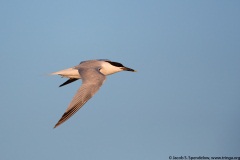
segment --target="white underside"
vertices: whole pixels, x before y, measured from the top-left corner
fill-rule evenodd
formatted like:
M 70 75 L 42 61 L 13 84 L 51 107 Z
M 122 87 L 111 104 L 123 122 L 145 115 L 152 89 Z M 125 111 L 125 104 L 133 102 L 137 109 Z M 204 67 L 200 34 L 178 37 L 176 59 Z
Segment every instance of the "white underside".
M 63 77 L 70 78 L 74 78 L 81 79 L 81 77 L 77 69 L 73 68 L 67 68 L 69 69 L 65 69 L 57 72 L 51 73 L 51 75 L 59 75 Z M 107 76 L 108 75 L 110 75 L 114 73 L 122 71 L 122 69 L 118 67 L 113 66 L 108 63 L 103 63 L 100 71 L 101 73 Z

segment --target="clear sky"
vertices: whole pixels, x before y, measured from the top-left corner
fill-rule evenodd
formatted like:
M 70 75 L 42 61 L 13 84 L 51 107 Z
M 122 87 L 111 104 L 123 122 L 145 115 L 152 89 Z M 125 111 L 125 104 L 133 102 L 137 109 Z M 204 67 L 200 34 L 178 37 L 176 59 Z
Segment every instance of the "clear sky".
M 77 160 L 159 160 L 164 159 L 168 160 L 170 156 L 240 156 L 240 52 L 240 1 L 234 0 L 169 1 L 153 0 L 104 0 L 100 1 L 60 0 L 56 1 L 40 0 L 11 1 L 4 0 L 0 2 L 0 118 L 0 160 L 64 160 L 68 159 Z M 126 66 L 137 70 L 139 72 L 122 72 L 108 77 L 104 84 L 96 95 L 89 101 L 72 117 L 58 128 L 52 129 L 64 112 L 76 91 L 81 84 L 80 81 L 61 88 L 57 87 L 66 80 L 57 76 L 48 76 L 49 73 L 77 65 L 79 62 L 91 59 L 108 59 L 119 62 Z

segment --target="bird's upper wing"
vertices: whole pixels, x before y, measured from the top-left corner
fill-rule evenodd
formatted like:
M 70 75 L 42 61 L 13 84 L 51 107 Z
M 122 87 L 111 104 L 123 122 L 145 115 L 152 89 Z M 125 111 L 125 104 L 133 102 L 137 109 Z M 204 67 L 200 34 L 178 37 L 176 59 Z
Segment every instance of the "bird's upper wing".
M 96 67 L 96 69 L 94 68 L 86 69 L 81 68 L 80 67 L 79 72 L 82 78 L 82 84 L 73 98 L 65 112 L 54 128 L 55 128 L 67 120 L 74 114 L 91 98 L 99 89 L 103 83 L 106 78 L 106 76 L 101 73 Z

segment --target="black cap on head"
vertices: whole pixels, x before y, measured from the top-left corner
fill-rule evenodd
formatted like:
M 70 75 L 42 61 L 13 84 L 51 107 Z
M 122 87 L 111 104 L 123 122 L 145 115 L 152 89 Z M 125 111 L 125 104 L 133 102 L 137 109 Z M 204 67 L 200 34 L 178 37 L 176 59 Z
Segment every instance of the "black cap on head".
M 124 67 L 121 63 L 109 61 L 105 61 L 107 62 L 114 66 L 119 67 Z
M 109 61 L 105 61 L 107 62 L 114 66 L 119 67 L 120 67 L 125 71 L 130 71 L 135 72 L 137 71 L 130 68 L 123 66 L 121 63 Z

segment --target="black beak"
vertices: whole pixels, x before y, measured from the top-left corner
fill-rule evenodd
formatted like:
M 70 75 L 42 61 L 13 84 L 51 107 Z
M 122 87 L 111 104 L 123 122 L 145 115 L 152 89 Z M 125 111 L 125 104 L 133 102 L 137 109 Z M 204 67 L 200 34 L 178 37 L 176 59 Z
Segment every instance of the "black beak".
M 137 71 L 130 68 L 126 67 L 122 67 L 123 70 L 128 71 L 135 72 Z

